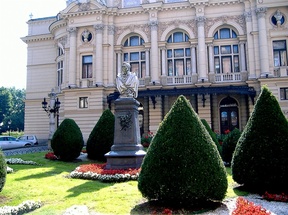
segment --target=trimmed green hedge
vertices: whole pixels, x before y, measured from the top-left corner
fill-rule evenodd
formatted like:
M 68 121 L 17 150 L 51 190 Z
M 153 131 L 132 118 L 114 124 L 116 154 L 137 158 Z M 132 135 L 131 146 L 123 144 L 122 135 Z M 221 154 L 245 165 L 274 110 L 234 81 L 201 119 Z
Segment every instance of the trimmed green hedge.
M 143 196 L 149 200 L 157 200 L 170 205 L 176 204 L 179 205 L 196 205 L 203 204 L 211 200 L 220 201 L 224 199 L 227 188 L 227 184 L 226 171 L 219 153 L 211 137 L 188 101 L 184 96 L 179 96 L 177 100 L 174 104 L 161 123 L 157 132 L 152 141 L 142 164 L 138 182 L 138 187 Z

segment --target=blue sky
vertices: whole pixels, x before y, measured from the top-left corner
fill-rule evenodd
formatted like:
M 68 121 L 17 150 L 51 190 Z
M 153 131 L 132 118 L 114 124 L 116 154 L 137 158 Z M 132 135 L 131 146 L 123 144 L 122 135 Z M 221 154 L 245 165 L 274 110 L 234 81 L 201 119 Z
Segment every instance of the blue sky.
M 26 76 L 27 54 L 27 45 L 19 38 L 26 36 L 28 31 L 28 26 L 26 22 L 31 18 L 28 16 L 32 13 L 34 18 L 38 18 L 52 16 L 56 16 L 59 11 L 65 9 L 66 5 L 66 0 L 1 0 L 1 7 L 0 20 L 1 28 L 0 39 L 1 43 L 0 54 L 0 87 L 14 87 L 17 89 L 26 89 Z

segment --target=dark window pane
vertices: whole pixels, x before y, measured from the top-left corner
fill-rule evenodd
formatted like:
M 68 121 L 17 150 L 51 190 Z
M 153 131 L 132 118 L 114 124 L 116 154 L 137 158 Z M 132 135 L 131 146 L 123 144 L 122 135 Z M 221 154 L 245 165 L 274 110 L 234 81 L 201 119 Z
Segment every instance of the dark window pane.
M 139 53 L 137 52 L 133 52 L 135 53 L 130 53 L 130 61 L 134 61 L 139 60 Z
M 219 55 L 219 47 L 218 46 L 214 46 L 214 55 Z
M 186 56 L 191 56 L 191 52 L 190 48 L 186 48 L 185 50 L 186 54 Z
M 172 58 L 172 50 L 167 50 L 167 58 Z
M 222 28 L 224 29 L 220 29 L 220 39 L 226 39 L 230 38 L 230 29 L 226 28 Z
M 175 49 L 174 52 L 174 57 L 184 57 L 184 49 Z
M 173 42 L 175 43 L 178 42 L 183 42 L 183 33 L 181 32 L 177 32 L 173 34 L 174 40 Z
M 131 36 L 130 39 L 130 46 L 138 46 L 139 44 L 139 37 L 137 36 Z
M 219 37 L 218 38 L 218 33 L 217 31 L 214 35 L 214 39 L 218 39 Z
M 231 46 L 230 45 L 228 46 L 221 46 L 221 54 L 231 54 Z
M 238 45 L 233 45 L 233 53 L 238 53 Z

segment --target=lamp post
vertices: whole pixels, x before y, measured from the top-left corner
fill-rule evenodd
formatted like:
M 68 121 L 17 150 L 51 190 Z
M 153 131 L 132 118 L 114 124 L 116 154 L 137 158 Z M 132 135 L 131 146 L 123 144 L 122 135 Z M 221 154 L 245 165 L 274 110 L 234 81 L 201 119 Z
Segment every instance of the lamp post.
M 47 102 L 45 96 L 42 103 L 42 107 L 44 111 L 48 113 L 49 119 L 49 127 L 48 148 L 50 149 L 51 144 L 50 142 L 52 138 L 55 131 L 55 116 L 56 118 L 56 128 L 58 128 L 59 122 L 59 111 L 61 102 L 59 100 L 57 96 L 57 93 L 54 92 L 54 89 L 52 89 L 50 93 L 48 95 L 50 99 L 50 102 L 49 106 Z
M 11 133 L 10 130 L 10 126 L 12 122 L 11 120 L 8 121 L 8 125 L 9 137 Z

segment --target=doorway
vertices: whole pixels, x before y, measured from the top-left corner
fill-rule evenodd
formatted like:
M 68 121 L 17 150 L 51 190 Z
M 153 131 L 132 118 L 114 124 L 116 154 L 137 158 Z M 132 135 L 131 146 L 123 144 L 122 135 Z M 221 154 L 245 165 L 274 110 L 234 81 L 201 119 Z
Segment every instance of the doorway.
M 227 133 L 228 130 L 231 131 L 235 128 L 238 128 L 239 130 L 239 113 L 238 106 L 236 100 L 228 96 L 229 97 L 227 97 L 221 101 L 220 106 L 220 120 L 221 132 L 222 134 Z

